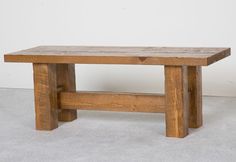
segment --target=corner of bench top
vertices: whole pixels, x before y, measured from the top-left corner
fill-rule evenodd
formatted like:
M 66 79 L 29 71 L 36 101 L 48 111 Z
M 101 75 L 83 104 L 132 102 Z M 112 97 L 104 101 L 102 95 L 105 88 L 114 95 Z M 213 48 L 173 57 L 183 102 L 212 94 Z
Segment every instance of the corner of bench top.
M 210 65 L 218 61 L 231 55 L 231 48 L 225 48 L 224 50 L 218 53 L 207 58 L 207 62 L 206 66 Z
M 11 59 L 11 55 L 9 54 L 4 54 L 4 62 L 13 62 Z

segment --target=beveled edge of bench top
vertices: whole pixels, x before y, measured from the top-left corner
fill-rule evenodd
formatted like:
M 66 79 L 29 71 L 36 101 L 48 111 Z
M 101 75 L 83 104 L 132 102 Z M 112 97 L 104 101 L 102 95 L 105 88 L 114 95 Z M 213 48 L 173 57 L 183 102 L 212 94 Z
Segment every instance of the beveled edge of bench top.
M 4 55 L 4 62 L 13 62 L 36 63 L 62 63 L 95 64 L 125 64 L 148 65 L 177 65 L 200 66 L 205 66 L 209 65 L 226 57 L 230 55 L 230 48 L 211 48 L 203 47 L 199 48 L 185 47 L 135 47 L 101 46 L 40 46 L 36 47 L 11 53 Z

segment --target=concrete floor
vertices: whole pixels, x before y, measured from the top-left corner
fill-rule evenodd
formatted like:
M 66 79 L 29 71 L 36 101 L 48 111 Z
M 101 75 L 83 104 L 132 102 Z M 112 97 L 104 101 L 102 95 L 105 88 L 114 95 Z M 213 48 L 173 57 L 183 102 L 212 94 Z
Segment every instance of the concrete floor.
M 44 131 L 36 131 L 34 128 L 34 114 L 33 91 L 20 89 L 0 89 L 0 161 L 3 162 L 27 161 L 25 162 L 63 161 L 72 162 L 76 161 L 83 162 L 114 162 L 118 161 L 137 162 L 157 162 L 161 161 L 198 162 L 225 162 L 236 161 L 236 98 L 216 97 L 204 97 L 204 126 L 199 129 L 190 129 L 190 135 L 183 139 L 165 138 L 165 131 L 164 114 L 103 112 L 89 111 L 78 111 L 79 118 L 75 121 L 68 123 L 61 123 L 59 129 L 50 132 Z

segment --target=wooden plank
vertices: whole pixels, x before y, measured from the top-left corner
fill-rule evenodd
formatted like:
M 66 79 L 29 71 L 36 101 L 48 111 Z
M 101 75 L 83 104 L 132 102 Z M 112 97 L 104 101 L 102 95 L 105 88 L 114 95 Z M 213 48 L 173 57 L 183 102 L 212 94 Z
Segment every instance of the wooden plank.
M 91 110 L 117 111 L 134 112 L 164 112 L 165 110 L 165 102 L 164 95 L 153 94 L 127 93 L 102 92 L 76 92 L 78 93 L 70 92 L 61 92 L 60 95 L 60 99 L 61 107 L 63 108 L 70 109 Z
M 131 64 L 154 65 L 182 65 L 201 66 L 205 66 L 224 58 L 230 55 L 230 48 L 191 48 L 161 47 L 107 47 L 85 46 L 41 46 L 8 54 L 4 55 L 5 62 L 22 62 L 45 63 L 69 63 L 92 64 Z
M 75 65 L 73 64 L 57 64 L 57 87 L 60 87 L 58 93 L 61 91 L 66 91 L 75 92 L 76 90 L 75 72 Z M 58 114 L 58 120 L 61 121 L 72 121 L 76 119 L 77 119 L 77 110 L 63 109 L 60 110 Z M 59 108 L 61 107 L 59 102 L 58 104 Z
M 165 110 L 166 118 L 166 136 L 169 137 L 185 137 L 188 133 L 188 88 L 187 67 L 185 66 L 165 66 L 165 81 L 166 111 Z
M 201 67 L 195 66 L 192 66 L 188 67 L 188 81 L 189 99 L 189 127 L 192 128 L 197 128 L 201 126 L 202 126 L 202 76 Z
M 57 99 L 57 95 L 56 74 L 56 65 L 54 64 L 33 64 L 34 76 L 34 88 L 35 102 L 36 122 L 36 129 L 39 130 L 51 130 L 58 127 Z

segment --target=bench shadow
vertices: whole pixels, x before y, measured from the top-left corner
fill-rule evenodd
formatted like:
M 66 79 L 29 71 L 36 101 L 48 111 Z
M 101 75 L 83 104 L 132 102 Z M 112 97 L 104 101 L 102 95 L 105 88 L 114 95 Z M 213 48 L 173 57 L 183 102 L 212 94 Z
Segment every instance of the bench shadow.
M 147 122 L 164 122 L 164 113 L 148 113 L 130 112 L 120 112 L 102 111 L 97 111 L 85 110 L 82 110 L 78 111 L 78 120 L 79 118 L 86 119 L 84 118 L 91 120 L 101 120 L 120 121 L 120 120 L 128 122 L 134 122 L 138 121 Z

